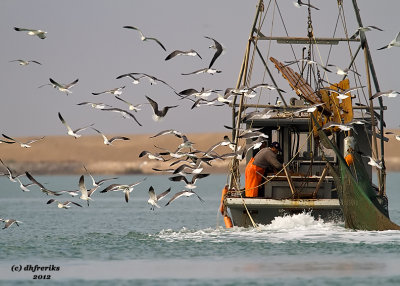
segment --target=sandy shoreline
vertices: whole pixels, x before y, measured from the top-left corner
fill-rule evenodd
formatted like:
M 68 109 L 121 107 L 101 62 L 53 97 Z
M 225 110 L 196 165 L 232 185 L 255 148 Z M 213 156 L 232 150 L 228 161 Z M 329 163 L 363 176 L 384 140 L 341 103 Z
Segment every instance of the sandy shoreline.
M 113 146 L 105 146 L 101 137 L 96 135 L 86 136 L 76 139 L 69 136 L 47 136 L 42 140 L 32 144 L 32 148 L 22 148 L 17 144 L 0 144 L 0 158 L 13 170 L 17 173 L 28 171 L 37 174 L 80 174 L 84 172 L 83 164 L 94 174 L 114 174 L 157 173 L 151 168 L 167 169 L 172 161 L 162 162 L 146 158 L 139 158 L 139 154 L 144 150 L 152 152 L 162 152 L 159 147 L 174 151 L 183 140 L 172 135 L 166 135 L 153 138 L 149 137 L 155 134 L 129 135 L 130 141 L 116 141 Z M 223 140 L 224 135 L 230 136 L 230 132 L 222 132 L 218 133 L 199 133 L 187 134 L 188 139 L 193 142 L 198 150 L 206 150 L 213 144 Z M 392 139 L 385 146 L 385 160 L 388 171 L 400 171 L 400 142 Z M 205 166 L 205 171 L 215 173 L 226 173 L 229 169 L 230 159 L 224 161 L 220 160 L 213 161 L 212 167 Z M 231 149 L 222 146 L 215 149 L 219 154 L 228 153 Z M 19 138 L 23 142 L 33 138 Z M 0 172 L 5 172 L 5 168 L 1 167 Z M 244 161 L 239 168 L 244 169 Z

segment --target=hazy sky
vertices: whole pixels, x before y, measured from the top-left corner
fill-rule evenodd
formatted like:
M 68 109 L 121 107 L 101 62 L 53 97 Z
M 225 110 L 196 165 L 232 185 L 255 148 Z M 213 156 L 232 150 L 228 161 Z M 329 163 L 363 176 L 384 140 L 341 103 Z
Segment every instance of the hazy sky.
M 115 79 L 119 75 L 131 72 L 144 72 L 155 76 L 167 82 L 178 91 L 190 88 L 201 89 L 201 87 L 219 89 L 235 86 L 254 16 L 258 0 L 222 0 L 116 1 L 94 0 L 77 1 L 41 0 L 1 0 L 0 5 L 0 31 L 2 35 L 0 62 L 2 104 L 0 108 L 1 132 L 13 136 L 61 135 L 67 132 L 56 115 L 60 112 L 73 129 L 95 122 L 95 127 L 107 133 L 152 133 L 171 128 L 187 132 L 225 131 L 223 124 L 231 124 L 231 110 L 227 107 L 202 107 L 190 110 L 192 103 L 178 98 L 169 88 L 161 84 L 151 86 L 146 80 L 135 86 L 127 78 Z M 398 15 L 400 1 L 358 1 L 364 25 L 374 25 L 382 28 L 384 32 L 372 31 L 367 34 L 380 84 L 382 90 L 400 90 L 400 82 L 396 67 L 400 61 L 400 48 L 380 51 L 375 50 L 390 42 L 400 30 Z M 82 101 L 103 102 L 119 108 L 128 108 L 109 94 L 93 96 L 91 92 L 99 92 L 126 85 L 121 98 L 136 104 L 146 102 L 145 94 L 159 102 L 161 106 L 179 104 L 178 108 L 170 110 L 163 122 L 153 122 L 150 105 L 144 105 L 136 116 L 143 126 L 138 126 L 135 122 L 121 117 L 117 114 L 96 110 L 88 106 L 77 106 Z M 313 22 L 316 36 L 332 37 L 338 13 L 337 1 L 316 1 L 311 2 L 321 10 L 313 12 Z M 291 36 L 306 36 L 307 9 L 297 9 L 291 0 L 278 0 L 279 8 L 286 21 L 286 28 Z M 186 76 L 180 75 L 207 67 L 215 51 L 207 47 L 213 43 L 203 36 L 213 37 L 224 45 L 226 52 L 213 65 L 223 73 L 215 75 L 203 74 Z M 385 99 L 384 103 L 388 106 L 386 121 L 389 127 L 398 127 L 399 98 Z M 264 34 L 281 35 L 282 27 L 278 13 L 273 14 L 273 5 L 264 26 Z M 49 77 L 63 84 L 79 79 L 78 83 L 68 96 L 50 86 L 38 87 L 49 82 Z M 273 43 L 268 55 L 281 60 L 293 60 L 291 51 Z M 122 28 L 126 25 L 137 26 L 146 36 L 158 38 L 166 47 L 167 53 L 153 42 L 141 42 L 138 32 Z M 177 49 L 184 50 L 195 49 L 203 58 L 179 56 L 169 61 L 164 60 L 169 53 Z M 357 27 L 350 0 L 345 0 L 346 23 L 349 31 L 354 32 Z M 47 38 L 43 40 L 14 30 L 13 27 L 32 28 L 48 31 Z M 330 61 L 339 65 L 348 61 L 347 44 L 342 45 L 344 51 L 335 53 L 343 59 Z M 43 65 L 18 66 L 14 59 L 37 60 Z M 287 91 L 286 100 L 296 96 L 285 81 L 280 87 Z M 260 103 L 273 102 L 277 95 L 269 92 Z M 341 23 L 336 33 L 338 37 L 345 37 Z M 263 80 L 262 76 L 254 76 L 253 85 Z M 282 78 L 270 63 L 275 78 Z M 269 24 L 274 16 L 275 22 L 272 30 Z M 301 46 L 295 46 L 296 52 L 301 51 Z

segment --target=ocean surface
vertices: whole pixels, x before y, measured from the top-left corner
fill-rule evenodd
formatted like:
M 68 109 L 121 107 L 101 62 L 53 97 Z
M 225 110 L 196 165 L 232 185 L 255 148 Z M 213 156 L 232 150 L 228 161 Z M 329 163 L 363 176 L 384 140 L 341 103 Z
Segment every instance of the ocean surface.
M 353 231 L 344 228 L 344 224 L 313 219 L 308 213 L 274 219 L 270 225 L 263 225 L 256 229 L 235 227 L 231 229 L 225 229 L 222 218 L 218 212 L 222 187 L 226 181 L 226 175 L 213 175 L 197 181 L 197 192 L 204 202 L 193 196 L 180 198 L 163 207 L 173 194 L 183 189 L 185 183 L 168 181 L 168 176 L 136 176 L 120 176 L 117 180 L 106 182 L 94 195 L 89 207 L 83 200 L 66 195 L 56 198 L 61 201 L 70 200 L 80 203 L 83 208 L 73 205 L 68 209 L 59 209 L 55 203 L 45 204 L 49 199 L 55 197 L 45 195 L 35 186 L 30 186 L 31 192 L 21 192 L 18 183 L 11 183 L 7 177 L 0 177 L 0 218 L 12 218 L 23 222 L 6 229 L 0 229 L 0 285 L 230 285 L 400 285 L 400 231 Z M 387 183 L 390 217 L 395 222 L 400 224 L 400 173 L 389 173 Z M 79 176 L 33 176 L 51 190 L 77 190 Z M 145 181 L 135 187 L 127 204 L 122 192 L 100 193 L 104 186 L 113 183 L 134 183 L 145 177 Z M 154 186 L 157 195 L 171 186 L 172 192 L 160 202 L 161 208 L 152 210 L 147 202 L 149 186 Z M 86 185 L 90 186 L 90 178 L 86 176 Z M 98 179 L 108 176 L 93 176 Z M 22 178 L 23 182 L 28 182 L 27 178 Z

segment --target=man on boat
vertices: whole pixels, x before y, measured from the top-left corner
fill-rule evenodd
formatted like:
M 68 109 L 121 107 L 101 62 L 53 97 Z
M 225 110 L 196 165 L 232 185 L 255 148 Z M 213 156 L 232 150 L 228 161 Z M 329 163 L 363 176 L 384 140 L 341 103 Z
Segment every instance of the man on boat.
M 283 164 L 278 161 L 277 155 L 281 150 L 279 142 L 272 142 L 269 148 L 265 148 L 268 144 L 264 141 L 260 148 L 259 152 L 249 161 L 246 167 L 245 172 L 245 197 L 257 197 L 258 195 L 259 185 L 261 184 L 263 177 L 265 173 L 277 172 L 283 168 Z

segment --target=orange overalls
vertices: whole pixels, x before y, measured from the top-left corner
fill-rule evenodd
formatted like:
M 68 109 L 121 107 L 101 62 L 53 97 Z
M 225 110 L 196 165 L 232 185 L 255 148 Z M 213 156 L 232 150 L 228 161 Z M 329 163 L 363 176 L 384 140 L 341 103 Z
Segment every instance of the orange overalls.
M 258 195 L 258 187 L 262 181 L 262 176 L 264 173 L 265 169 L 257 166 L 253 164 L 254 158 L 254 156 L 248 163 L 245 170 L 245 196 L 248 197 L 257 197 Z

